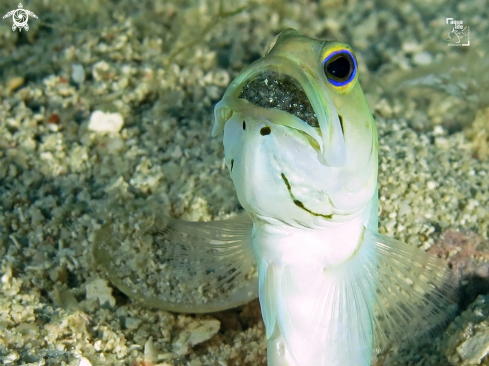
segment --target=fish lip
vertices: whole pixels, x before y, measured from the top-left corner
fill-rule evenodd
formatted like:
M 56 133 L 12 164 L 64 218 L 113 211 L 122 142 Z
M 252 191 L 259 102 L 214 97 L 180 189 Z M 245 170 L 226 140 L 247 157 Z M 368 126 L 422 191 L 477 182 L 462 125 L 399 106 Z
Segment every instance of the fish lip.
M 312 127 L 298 117 L 283 110 L 272 108 L 266 108 L 254 105 L 245 99 L 232 97 L 224 97 L 215 107 L 215 122 L 211 136 L 216 136 L 223 132 L 225 123 L 232 117 L 234 113 L 239 113 L 245 116 L 251 117 L 257 120 L 264 118 L 271 123 L 288 127 L 296 130 L 301 133 L 306 134 L 309 140 L 313 139 L 313 142 L 310 141 L 312 147 L 319 152 L 322 141 L 322 137 L 319 128 Z

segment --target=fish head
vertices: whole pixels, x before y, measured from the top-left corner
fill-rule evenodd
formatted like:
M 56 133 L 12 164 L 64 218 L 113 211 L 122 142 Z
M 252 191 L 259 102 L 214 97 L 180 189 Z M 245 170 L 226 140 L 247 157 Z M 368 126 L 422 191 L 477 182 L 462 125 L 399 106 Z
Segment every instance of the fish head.
M 343 222 L 366 206 L 372 200 L 377 184 L 377 154 L 378 147 L 375 123 L 358 80 L 358 68 L 355 54 L 347 44 L 334 41 L 322 41 L 307 37 L 295 30 L 289 29 L 282 32 L 267 45 L 264 56 L 244 69 L 229 86 L 222 99 L 215 107 L 215 121 L 212 133 L 214 137 L 223 132 L 225 160 L 242 206 L 251 214 L 265 219 L 282 221 L 297 226 L 323 226 L 333 222 Z

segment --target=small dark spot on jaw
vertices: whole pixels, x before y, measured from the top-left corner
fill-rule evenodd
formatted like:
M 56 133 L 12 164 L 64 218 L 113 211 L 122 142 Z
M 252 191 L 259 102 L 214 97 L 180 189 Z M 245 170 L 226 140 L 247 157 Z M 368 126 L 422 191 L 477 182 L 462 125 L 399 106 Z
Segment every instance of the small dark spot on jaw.
M 340 115 L 338 115 L 339 119 L 342 132 L 344 135 L 344 129 L 342 116 Z
M 268 135 L 272 132 L 271 131 L 270 127 L 263 127 L 262 129 L 261 127 L 260 134 L 263 136 Z
M 295 205 L 303 209 L 305 208 L 304 204 L 300 201 L 296 199 L 293 200 L 293 201 Z
M 290 194 L 291 194 L 291 187 L 289 182 L 284 173 L 281 173 L 281 176 Z
M 246 128 L 246 123 L 243 119 L 243 122 L 242 127 L 244 131 Z
M 232 172 L 234 164 L 234 159 L 231 159 L 231 167 L 230 171 Z

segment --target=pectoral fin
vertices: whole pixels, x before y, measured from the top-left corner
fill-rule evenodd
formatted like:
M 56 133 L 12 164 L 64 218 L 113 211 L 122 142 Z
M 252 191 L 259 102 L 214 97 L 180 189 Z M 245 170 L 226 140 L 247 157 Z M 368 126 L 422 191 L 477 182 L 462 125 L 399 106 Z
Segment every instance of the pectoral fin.
M 209 222 L 190 222 L 162 216 L 156 217 L 152 227 L 131 239 L 122 237 L 115 232 L 115 225 L 107 224 L 98 233 L 95 241 L 94 256 L 96 260 L 105 270 L 110 281 L 129 297 L 146 305 L 170 311 L 188 313 L 204 313 L 218 311 L 242 305 L 257 297 L 258 285 L 255 262 L 251 244 L 251 235 L 252 223 L 248 215 L 242 215 L 228 220 Z
M 391 238 L 366 229 L 362 245 L 354 256 L 342 265 L 326 268 L 285 263 L 280 267 L 272 264 L 260 263 L 260 297 L 262 312 L 265 321 L 269 346 L 270 359 L 292 358 L 295 365 L 371 365 L 371 355 L 403 341 L 409 341 L 418 336 L 426 334 L 447 322 L 451 313 L 455 310 L 455 285 L 445 264 L 439 259 L 416 248 Z M 281 342 L 285 347 L 285 357 L 278 350 Z
M 376 257 L 378 261 L 375 274 L 376 282 L 376 289 L 375 344 L 378 351 L 389 345 L 427 333 L 435 331 L 449 320 L 450 315 L 456 310 L 456 292 L 457 284 L 444 262 L 432 255 L 394 239 L 368 230 L 365 239 L 375 241 Z

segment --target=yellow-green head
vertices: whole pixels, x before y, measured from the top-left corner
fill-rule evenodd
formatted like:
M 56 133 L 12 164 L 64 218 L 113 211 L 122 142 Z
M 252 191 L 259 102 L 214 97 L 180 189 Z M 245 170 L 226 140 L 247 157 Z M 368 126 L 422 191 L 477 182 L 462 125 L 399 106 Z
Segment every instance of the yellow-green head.
M 231 84 L 215 109 L 214 136 L 224 131 L 224 143 L 226 160 L 241 203 L 248 212 L 266 218 L 270 218 L 290 223 L 294 222 L 310 226 L 324 226 L 326 220 L 340 223 L 366 206 L 375 194 L 377 175 L 377 135 L 374 121 L 358 81 L 358 69 L 355 55 L 349 46 L 340 42 L 321 41 L 304 36 L 296 30 L 288 29 L 279 34 L 267 46 L 265 56 L 247 67 Z

